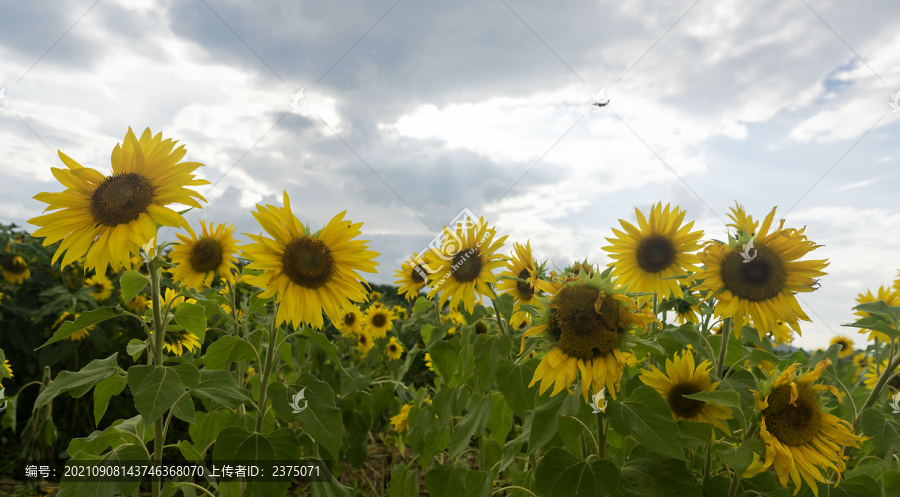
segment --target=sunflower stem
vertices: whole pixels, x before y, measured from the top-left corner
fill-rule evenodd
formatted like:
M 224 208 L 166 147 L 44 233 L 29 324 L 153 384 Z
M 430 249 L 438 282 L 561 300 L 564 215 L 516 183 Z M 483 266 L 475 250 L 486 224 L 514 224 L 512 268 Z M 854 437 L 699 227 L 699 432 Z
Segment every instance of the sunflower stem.
M 163 349 L 165 329 L 162 321 L 160 299 L 160 276 L 161 268 L 151 260 L 148 265 L 150 279 L 151 293 L 153 328 L 155 335 L 151 341 L 153 353 L 148 355 L 148 363 L 161 367 L 164 361 L 163 354 Z M 153 463 L 161 464 L 165 441 L 162 416 L 154 421 L 154 442 Z M 159 497 L 161 492 L 161 480 L 154 477 L 151 481 L 151 491 L 152 497 Z
M 502 334 L 506 334 L 507 333 L 500 316 L 499 311 L 498 309 L 494 308 L 494 315 L 496 319 L 500 333 Z
M 865 410 L 873 405 L 880 396 L 888 382 L 894 371 L 900 364 L 900 353 L 896 357 L 892 356 L 889 359 L 888 366 L 881 373 L 875 385 L 866 401 L 859 411 L 853 423 L 853 429 L 854 433 L 858 432 L 860 427 L 862 414 Z
M 716 365 L 719 378 L 723 378 L 724 367 L 728 345 L 729 337 L 731 329 L 732 319 L 728 318 L 723 322 L 722 337 L 722 342 L 717 365 Z
M 256 432 L 261 433 L 267 405 L 267 387 L 275 362 L 276 337 L 277 329 L 275 325 L 277 313 L 277 303 L 273 311 L 273 320 L 270 325 L 267 349 L 263 375 L 260 381 L 259 388 L 259 402 L 255 430 Z
M 733 471 L 731 482 L 728 493 L 728 497 L 735 497 L 740 479 L 740 475 Z
M 606 437 L 606 429 L 605 422 L 603 418 L 601 413 L 597 413 L 598 429 L 597 452 L 598 456 L 602 459 L 605 459 Z
M 708 481 L 711 468 L 711 450 L 712 444 L 707 446 L 703 477 L 703 484 L 704 488 Z

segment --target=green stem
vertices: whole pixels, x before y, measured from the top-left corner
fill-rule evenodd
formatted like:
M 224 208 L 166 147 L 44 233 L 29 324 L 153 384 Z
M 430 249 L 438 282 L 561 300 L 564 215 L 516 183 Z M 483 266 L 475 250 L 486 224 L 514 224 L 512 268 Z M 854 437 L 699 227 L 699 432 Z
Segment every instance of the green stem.
M 728 497 L 735 497 L 739 484 L 741 478 L 736 472 L 732 472 L 732 478 L 730 487 L 728 493 Z
M 711 468 L 711 450 L 712 444 L 707 446 L 705 462 L 703 477 L 703 485 L 705 486 L 708 481 Z
M 574 420 L 580 424 L 584 428 L 585 432 L 590 438 L 598 455 L 601 453 L 600 445 L 598 443 L 596 439 L 593 435 L 590 429 L 579 419 L 573 416 L 569 415 L 563 415 L 563 416 Z M 602 422 L 599 420 L 598 418 L 598 422 Z
M 895 357 L 889 357 L 888 367 L 882 371 L 875 385 L 866 401 L 859 411 L 853 423 L 853 429 L 854 433 L 858 432 L 860 427 L 862 413 L 868 408 L 871 407 L 880 396 L 888 382 L 894 371 L 900 364 L 900 353 Z
M 506 330 L 504 326 L 498 310 L 497 308 L 494 308 L 494 313 L 498 326 L 499 330 L 501 334 L 506 334 Z
M 163 348 L 165 331 L 162 322 L 160 299 L 160 268 L 151 261 L 148 265 L 150 276 L 153 326 L 154 333 L 151 340 L 152 353 L 148 355 L 148 364 L 154 364 L 161 367 L 164 361 L 163 354 Z M 154 443 L 153 462 L 158 464 L 162 463 L 163 449 L 165 442 L 162 416 L 154 421 Z M 151 481 L 151 491 L 152 497 L 159 497 L 161 492 L 161 480 L 154 477 Z
M 602 413 L 597 412 L 598 429 L 597 452 L 598 456 L 602 459 L 605 459 L 606 439 L 606 429 L 605 422 L 602 416 Z
M 724 366 L 728 345 L 729 337 L 731 329 L 732 319 L 727 317 L 723 324 L 722 339 L 721 348 L 717 365 L 716 365 L 719 378 L 723 378 Z
M 257 412 L 256 427 L 256 432 L 261 433 L 267 405 L 267 386 L 275 363 L 276 337 L 277 328 L 275 325 L 275 320 L 273 315 L 273 320 L 270 326 L 270 330 L 263 376 L 260 380 L 259 389 L 259 407 Z M 274 315 L 277 315 L 277 304 L 274 310 Z

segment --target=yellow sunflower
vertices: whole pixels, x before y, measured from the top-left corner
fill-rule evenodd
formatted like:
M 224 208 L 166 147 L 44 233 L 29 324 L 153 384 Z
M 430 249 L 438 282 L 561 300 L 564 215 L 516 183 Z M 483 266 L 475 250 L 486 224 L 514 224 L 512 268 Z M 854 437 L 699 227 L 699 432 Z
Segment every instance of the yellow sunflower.
M 388 356 L 392 359 L 400 359 L 402 356 L 404 350 L 402 345 L 397 341 L 396 337 L 391 337 L 390 341 L 386 347 L 386 352 Z
M 430 353 L 426 352 L 424 357 L 426 366 L 430 371 L 434 372 L 433 362 Z
M 175 290 L 170 288 L 166 288 L 161 296 L 160 303 L 162 309 L 164 310 L 168 307 L 169 312 L 174 312 L 176 308 L 182 302 L 194 303 L 198 302 L 192 298 L 185 299 L 185 297 Z M 151 309 L 153 308 L 152 299 L 146 299 L 146 308 Z
M 21 284 L 30 277 L 30 271 L 26 263 L 25 259 L 18 255 L 16 256 L 0 258 L 0 271 L 5 279 L 14 284 Z
M 841 335 L 837 335 L 829 341 L 831 345 L 837 344 L 841 344 L 841 349 L 837 357 L 851 357 L 854 353 L 853 347 L 854 345 L 853 341 L 849 338 Z
M 171 272 L 176 280 L 189 287 L 201 290 L 210 286 L 216 273 L 224 280 L 230 283 L 234 281 L 234 274 L 238 245 L 233 236 L 233 226 L 222 224 L 215 225 L 214 230 L 211 222 L 208 228 L 205 221 L 201 220 L 202 234 L 199 240 L 196 234 L 190 226 L 185 227 L 191 237 L 180 234 L 176 234 L 182 243 L 174 247 L 169 254 L 170 259 L 175 265 Z
M 447 332 L 450 335 L 455 334 L 459 326 L 464 326 L 467 324 L 464 316 L 459 310 L 455 309 L 449 309 L 447 313 L 441 315 L 441 323 L 449 322 L 448 321 L 455 325 L 449 328 Z
M 163 346 L 165 350 L 177 356 L 181 356 L 185 351 L 189 353 L 200 350 L 201 345 L 197 336 L 190 332 L 185 330 L 178 330 L 168 329 L 164 337 L 164 342 Z
M 870 390 L 873 390 L 880 376 L 888 366 L 888 360 L 884 358 L 879 367 L 876 368 L 874 363 L 870 362 L 866 370 L 864 383 L 866 388 Z M 892 394 L 900 390 L 900 375 L 892 377 L 887 383 L 887 386 Z
M 858 352 L 853 356 L 852 362 L 855 367 L 854 380 L 858 378 L 866 369 L 874 364 L 874 359 L 870 356 L 863 352 Z
M 299 327 L 306 323 L 317 329 L 323 328 L 323 310 L 332 322 L 339 321 L 343 309 L 349 306 L 351 301 L 360 302 L 366 299 L 367 293 L 357 271 L 376 272 L 374 258 L 380 254 L 367 249 L 367 241 L 353 239 L 360 234 L 361 223 L 353 223 L 344 219 L 345 211 L 332 218 L 322 230 L 311 234 L 292 212 L 288 195 L 285 191 L 283 197 L 284 207 L 257 205 L 258 212 L 252 214 L 273 239 L 258 235 L 246 235 L 255 242 L 245 246 L 243 255 L 252 261 L 247 268 L 263 270 L 262 274 L 253 278 L 253 284 L 267 289 L 258 296 L 264 298 L 277 295 L 278 308 L 275 325 L 287 322 Z
M 409 429 L 408 421 L 408 417 L 409 411 L 413 405 L 411 404 L 404 404 L 401 408 L 400 412 L 396 415 L 392 416 L 390 420 L 393 428 L 395 432 L 401 433 Z
M 877 290 L 876 295 L 872 294 L 871 290 L 867 290 L 865 294 L 862 293 L 858 294 L 856 301 L 859 304 L 869 303 L 879 301 L 883 301 L 890 306 L 900 306 L 900 290 L 893 290 L 889 288 L 882 286 Z M 861 328 L 858 333 L 869 333 L 867 340 L 870 341 L 876 339 L 884 343 L 888 343 L 892 340 L 885 334 L 878 331 Z M 853 313 L 862 318 L 870 316 L 869 312 L 858 310 Z
M 599 392 L 604 387 L 614 400 L 627 361 L 619 349 L 620 343 L 631 325 L 642 325 L 657 321 L 650 311 L 638 309 L 636 303 L 613 285 L 612 281 L 600 274 L 590 278 L 586 272 L 581 272 L 579 277 L 572 277 L 565 281 L 539 284 L 550 296 L 536 325 L 523 334 L 521 350 L 524 351 L 526 338 L 542 333 L 553 346 L 544 356 L 534 374 L 530 386 L 541 380 L 539 393 L 543 394 L 553 383 L 552 397 L 569 386 L 581 372 L 581 392 L 587 402 L 589 391 Z
M 683 351 L 674 355 L 674 360 L 666 358 L 666 374 L 661 371 L 653 365 L 641 371 L 640 378 L 643 383 L 657 390 L 667 402 L 675 419 L 679 419 L 709 423 L 727 433 L 731 433 L 724 420 L 733 418 L 729 408 L 712 403 L 687 398 L 683 396 L 697 393 L 715 390 L 719 382 L 712 383 L 709 371 L 711 363 L 705 360 L 695 367 L 694 355 L 690 352 Z
M 9 378 L 13 378 L 14 376 L 13 371 L 10 364 L 8 359 L 4 359 L 2 365 L 6 372 Z
M 408 318 L 408 313 L 406 308 L 399 305 L 395 305 L 392 307 L 392 311 L 396 319 L 400 319 L 400 320 Z
M 474 310 L 476 292 L 481 295 L 490 295 L 491 291 L 487 283 L 496 283 L 496 276 L 492 273 L 495 269 L 503 266 L 505 257 L 494 253 L 501 248 L 507 236 L 494 240 L 496 230 L 487 226 L 482 217 L 478 222 L 465 228 L 461 222 L 455 227 L 455 231 L 445 227 L 440 249 L 432 249 L 424 255 L 429 271 L 429 280 L 433 284 L 428 295 L 431 299 L 440 292 L 440 307 L 450 300 L 450 308 L 457 309 L 460 301 L 464 303 L 465 309 L 471 314 Z
M 146 295 L 142 294 L 137 294 L 131 301 L 124 304 L 126 308 L 127 308 L 133 312 L 143 315 L 144 311 L 150 306 L 150 302 Z
M 363 316 L 358 306 L 352 305 L 345 310 L 340 320 L 334 323 L 341 332 L 343 336 L 353 338 L 362 331 Z
M 648 219 L 636 208 L 638 228 L 623 220 L 619 220 L 624 232 L 612 229 L 617 238 L 606 238 L 612 245 L 603 248 L 613 260 L 613 276 L 629 282 L 628 291 L 656 293 L 664 298 L 671 293 L 677 297 L 682 298 L 682 290 L 676 277 L 689 272 L 698 272 L 699 259 L 695 253 L 700 248 L 699 241 L 703 235 L 703 231 L 691 231 L 693 221 L 681 226 L 686 213 L 676 206 L 671 212 L 668 203 L 663 210 L 661 201 L 651 208 Z
M 371 291 L 369 294 L 369 301 L 373 302 L 377 302 L 378 301 L 382 298 L 382 294 L 380 292 L 376 291 Z
M 398 287 L 398 294 L 404 294 L 407 301 L 411 301 L 418 297 L 419 293 L 426 285 L 428 274 L 423 264 L 419 262 L 421 259 L 417 253 L 414 253 L 412 258 L 405 261 L 401 264 L 401 269 L 394 272 L 397 279 L 395 283 Z
M 790 366 L 769 385 L 764 385 L 761 392 L 754 392 L 760 416 L 760 436 L 765 446 L 764 470 L 773 465 L 781 485 L 787 487 L 789 478 L 795 487 L 794 495 L 798 492 L 802 481 L 806 481 L 816 496 L 818 495 L 817 482 L 827 482 L 821 470 L 832 470 L 839 481 L 846 467 L 841 445 L 859 448 L 859 443 L 869 438 L 853 434 L 851 424 L 823 410 L 817 392 L 827 389 L 841 401 L 841 395 L 833 385 L 813 384 L 832 362 L 827 359 L 818 363 L 814 369 L 799 377 L 795 377 L 796 363 Z
M 683 294 L 681 298 L 674 296 L 667 299 L 665 308 L 674 310 L 675 315 L 675 319 L 677 323 L 682 325 L 688 323 L 699 323 L 700 321 L 698 301 L 687 286 L 681 286 Z
M 371 337 L 375 339 L 385 337 L 387 333 L 392 327 L 394 316 L 391 310 L 376 302 L 367 309 L 363 320 L 364 328 Z
M 235 321 L 241 322 L 243 315 L 243 311 L 240 309 L 233 310 L 231 306 L 226 304 L 222 304 L 222 309 L 227 315 L 232 316 L 237 320 Z
M 776 345 L 786 345 L 792 343 L 793 339 L 793 331 L 791 327 L 781 319 L 775 319 L 773 328 L 769 330 L 764 329 L 753 322 L 749 323 L 757 328 L 758 333 L 761 338 L 769 334 Z
M 95 325 L 91 325 L 73 333 L 64 338 L 64 340 L 75 341 L 80 341 L 89 336 L 90 332 L 95 329 Z M 67 312 L 63 312 L 52 325 L 53 332 L 55 332 L 61 327 L 64 322 L 73 321 L 78 317 L 78 314 Z
M 755 234 L 742 231 L 728 245 L 709 241 L 699 256 L 707 269 L 695 275 L 695 280 L 704 280 L 698 288 L 712 291 L 708 297 L 716 296 L 715 314 L 719 317 L 733 319 L 735 335 L 739 338 L 742 327 L 752 318 L 755 324 L 765 330 L 774 329 L 776 318 L 784 321 L 793 329 L 799 333 L 798 319 L 809 321 L 808 317 L 800 307 L 795 296 L 794 292 L 811 292 L 817 288 L 816 277 L 826 274 L 823 270 L 828 264 L 827 260 L 814 260 L 802 261 L 798 260 L 819 246 L 809 240 L 803 234 L 805 227 L 798 230 L 784 228 L 783 218 L 778 228 L 770 232 L 775 212 L 774 207 Z M 733 227 L 751 229 L 756 224 L 738 207 L 732 209 Z
M 367 331 L 363 330 L 356 335 L 357 343 L 357 347 L 358 351 L 362 353 L 363 356 L 367 354 L 374 346 L 374 341 Z
M 514 254 L 506 264 L 506 270 L 499 275 L 524 280 L 503 279 L 497 285 L 497 293 L 510 293 L 515 297 L 513 312 L 509 324 L 516 330 L 524 324 L 531 324 L 531 316 L 526 310 L 522 309 L 523 305 L 539 306 L 535 285 L 535 281 L 539 278 L 538 269 L 533 259 L 529 240 L 525 245 L 514 243 Z
M 96 274 L 85 280 L 86 286 L 95 288 L 90 294 L 96 301 L 100 302 L 110 297 L 113 289 L 113 284 L 105 274 Z
M 67 189 L 59 193 L 39 193 L 34 198 L 48 204 L 46 209 L 60 211 L 33 218 L 28 222 L 42 227 L 32 234 L 36 237 L 44 237 L 43 246 L 63 240 L 53 257 L 54 264 L 65 251 L 61 264 L 65 266 L 86 254 L 85 267 L 102 274 L 109 265 L 115 270 L 128 265 L 132 254 L 137 254 L 140 247 L 156 235 L 157 225 L 177 227 L 187 224 L 181 215 L 165 206 L 172 203 L 203 208 L 196 199 L 205 200 L 198 192 L 186 187 L 208 184 L 208 181 L 196 179 L 192 172 L 203 164 L 192 162 L 179 162 L 186 153 L 183 145 L 174 150 L 176 142 L 170 139 L 163 140 L 161 132 L 153 137 L 148 127 L 138 140 L 130 127 L 121 145 L 116 145 L 111 157 L 112 175 L 105 176 L 96 170 L 84 167 L 61 152 L 59 156 L 68 169 L 52 168 L 53 174 Z

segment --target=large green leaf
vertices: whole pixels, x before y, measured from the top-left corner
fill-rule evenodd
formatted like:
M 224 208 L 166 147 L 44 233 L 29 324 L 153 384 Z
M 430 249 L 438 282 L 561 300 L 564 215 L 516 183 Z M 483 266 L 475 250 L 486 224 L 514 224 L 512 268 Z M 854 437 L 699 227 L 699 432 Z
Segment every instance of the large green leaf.
M 430 348 L 429 353 L 433 362 L 436 372 L 448 380 L 453 377 L 457 370 L 459 359 L 461 352 L 461 346 L 459 340 L 453 339 L 435 342 Z
M 491 394 L 492 403 L 488 425 L 491 437 L 501 446 L 505 444 L 509 433 L 513 425 L 512 411 L 502 395 L 495 395 Z
M 503 395 L 513 412 L 523 420 L 527 411 L 534 409 L 536 393 L 538 389 L 537 384 L 530 388 L 528 388 L 539 360 L 535 359 L 521 364 L 515 364 L 506 360 L 501 360 L 498 365 L 497 374 L 497 388 Z
M 124 481 L 122 477 L 113 476 L 106 478 L 89 478 L 96 481 L 86 481 L 88 477 L 62 477 L 57 495 L 59 497 L 93 497 L 105 495 L 137 495 L 141 481 Z M 144 448 L 139 445 L 131 444 L 125 444 L 117 447 L 102 456 L 95 456 L 79 452 L 73 456 L 73 460 L 86 461 L 93 461 L 113 465 L 120 461 L 126 461 L 130 463 L 139 462 L 149 462 L 149 455 Z
M 243 360 L 255 360 L 256 356 L 253 349 L 252 345 L 240 337 L 226 335 L 221 337 L 208 346 L 204 359 L 204 363 L 208 369 L 228 369 L 232 363 Z
M 621 487 L 627 497 L 643 497 L 647 496 L 662 497 L 702 497 L 703 491 L 688 471 L 684 462 L 668 458 L 663 458 L 649 452 L 647 447 L 640 445 L 634 448 L 621 469 Z
M 729 390 L 712 390 L 714 391 L 700 392 L 682 396 L 684 397 L 705 402 L 709 402 L 723 406 L 739 409 L 741 408 L 740 401 L 740 396 L 737 392 Z
M 163 414 L 174 406 L 176 400 L 189 389 L 196 388 L 200 380 L 200 372 L 196 367 L 190 364 L 181 364 L 173 367 L 165 366 L 132 366 L 128 371 L 128 383 L 135 401 L 135 407 L 147 423 L 152 423 Z M 188 399 L 182 402 L 192 402 Z
M 512 348 L 512 341 L 508 335 L 485 335 L 477 335 L 473 345 L 474 353 L 474 363 L 478 379 L 485 391 L 491 391 L 494 377 L 499 365 L 499 360 L 508 356 Z
M 225 464 L 231 462 L 255 462 L 268 465 L 275 463 L 296 464 L 300 457 L 299 444 L 295 433 L 286 427 L 270 433 L 264 434 L 248 431 L 241 427 L 231 426 L 223 429 L 218 435 L 213 452 L 213 459 L 215 463 Z M 248 478 L 244 495 L 255 497 L 271 497 L 275 495 L 285 495 L 292 481 L 288 478 L 283 481 L 264 481 Z
M 100 421 L 107 410 L 108 404 L 111 397 L 120 394 L 124 389 L 127 383 L 126 375 L 116 374 L 112 376 L 104 379 L 97 383 L 94 390 L 94 412 L 95 424 L 99 425 Z
M 120 370 L 117 364 L 117 352 L 104 359 L 95 359 L 78 372 L 61 371 L 50 385 L 42 391 L 35 401 L 34 410 L 40 408 L 62 393 L 67 392 L 73 397 L 79 398 L 101 381 L 117 374 Z
M 109 307 L 100 307 L 95 309 L 81 313 L 74 321 L 65 321 L 49 340 L 35 350 L 38 350 L 49 345 L 65 338 L 83 329 L 120 315 L 124 312 L 118 307 L 113 308 Z
M 271 383 L 268 387 L 267 392 L 276 415 L 287 422 L 299 420 L 304 430 L 308 433 L 335 459 L 339 457 L 339 450 L 343 432 L 343 425 L 340 411 L 335 405 L 335 396 L 330 386 L 326 383 L 318 380 L 308 372 L 304 372 L 291 386 L 278 382 Z M 292 398 L 304 388 L 303 400 L 298 399 L 297 406 L 303 410 L 296 414 L 291 406 Z M 302 409 L 305 404 L 306 408 Z
M 476 401 L 469 411 L 454 428 L 452 434 L 449 449 L 449 457 L 454 458 L 461 453 L 468 447 L 471 437 L 478 433 L 482 433 L 485 429 L 489 421 L 492 403 L 490 394 Z
M 251 400 L 248 392 L 238 384 L 234 376 L 227 371 L 218 369 L 210 370 L 205 369 L 200 371 L 200 380 L 197 386 L 191 389 L 192 395 L 200 399 L 206 400 L 218 407 L 223 407 L 236 408 L 245 402 Z
M 123 300 L 126 304 L 129 302 L 150 283 L 149 278 L 136 271 L 130 270 L 124 273 L 120 279 L 120 286 Z
M 538 463 L 535 473 L 535 489 L 539 497 L 602 496 L 612 495 L 618 489 L 620 476 L 618 468 L 610 461 L 597 459 L 588 462 L 558 447 L 549 450 Z
M 308 338 L 322 348 L 326 353 L 332 362 L 342 374 L 347 374 L 337 354 L 337 348 L 332 342 L 328 340 L 327 336 L 323 333 L 318 332 L 308 327 L 304 327 L 301 331 L 301 336 Z
M 614 429 L 621 434 L 631 434 L 640 442 L 644 443 L 648 448 L 659 454 L 676 459 L 685 460 L 681 446 L 678 426 L 672 416 L 667 403 L 656 390 L 648 386 L 644 385 L 633 391 L 630 397 L 619 402 L 609 402 L 606 412 L 606 416 L 610 421 Z
M 578 411 L 579 406 L 578 402 L 582 402 L 578 396 L 569 394 L 565 391 L 551 397 L 549 392 L 536 398 L 530 436 L 528 442 L 528 452 L 532 453 L 550 442 L 558 432 L 559 420 L 562 415 L 575 415 Z
M 207 319 L 205 315 L 204 309 L 201 305 L 187 302 L 183 302 L 176 307 L 174 318 L 175 322 L 186 330 L 197 336 L 201 345 L 204 343 L 207 326 Z
M 897 449 L 900 445 L 900 424 L 893 420 L 888 418 L 881 412 L 873 408 L 868 408 L 863 411 L 861 418 L 861 426 L 864 435 L 872 437 L 871 442 L 876 449 L 887 452 Z
M 869 476 L 861 475 L 846 479 L 835 485 L 818 482 L 818 497 L 880 497 L 884 496 L 881 486 L 876 480 Z M 797 497 L 815 497 L 815 495 L 809 486 L 805 485 Z M 894 488 L 890 490 L 890 496 L 895 496 L 898 489 Z
M 421 460 L 430 460 L 437 453 L 447 448 L 451 437 L 451 424 L 449 420 L 438 419 L 429 405 L 409 408 L 408 421 L 409 426 L 408 439 L 415 452 L 419 455 Z

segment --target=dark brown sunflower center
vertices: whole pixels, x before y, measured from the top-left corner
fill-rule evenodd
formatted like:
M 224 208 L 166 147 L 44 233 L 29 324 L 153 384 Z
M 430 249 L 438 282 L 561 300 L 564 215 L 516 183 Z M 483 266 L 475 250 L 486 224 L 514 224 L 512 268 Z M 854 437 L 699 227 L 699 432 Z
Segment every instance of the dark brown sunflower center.
M 790 385 L 782 385 L 774 389 L 768 398 L 768 407 L 761 412 L 768 431 L 782 443 L 789 446 L 801 446 L 811 443 L 819 432 L 821 427 L 821 412 L 814 392 L 808 385 L 801 383 L 796 383 L 798 396 L 794 404 L 790 404 L 791 390 Z
M 462 283 L 467 283 L 475 280 L 480 274 L 482 267 L 482 262 L 481 257 L 476 249 L 467 249 L 458 252 L 453 256 L 451 270 L 455 280 Z
M 391 342 L 388 346 L 388 350 L 393 353 L 393 352 L 397 352 L 398 349 L 396 344 L 392 343 Z
M 640 242 L 636 251 L 637 262 L 640 268 L 646 272 L 650 273 L 654 273 L 662 271 L 671 266 L 677 255 L 674 244 L 666 237 L 659 235 L 651 235 Z
M 560 332 L 558 347 L 569 356 L 586 360 L 607 355 L 619 344 L 621 337 L 618 326 L 619 314 L 619 306 L 612 297 L 605 296 L 599 306 L 600 312 L 596 310 L 595 306 L 600 296 L 600 290 L 587 285 L 563 287 L 555 297 L 556 314 L 550 316 L 551 321 L 555 320 Z
M 152 182 L 147 178 L 138 173 L 119 173 L 105 178 L 91 195 L 90 211 L 94 221 L 102 225 L 113 226 L 133 221 L 145 212 L 154 199 L 155 192 Z
M 483 334 L 487 332 L 487 327 L 482 321 L 478 321 L 474 326 L 474 330 L 476 334 Z
M 532 298 L 534 294 L 534 290 L 532 285 L 521 281 L 517 281 L 516 285 L 520 295 L 521 300 L 527 300 Z M 527 268 L 523 268 L 516 277 L 520 279 L 526 280 L 531 276 L 530 272 Z
M 223 252 L 221 243 L 217 240 L 204 238 L 197 241 L 194 245 L 191 251 L 189 260 L 191 266 L 194 271 L 202 273 L 216 270 L 222 262 L 223 258 Z
M 104 283 L 98 281 L 93 284 L 92 287 L 99 291 L 105 289 L 105 287 Z
M 385 326 L 387 322 L 387 317 L 382 313 L 378 313 L 373 315 L 371 321 L 372 325 L 379 328 Z
M 783 261 L 774 251 L 764 246 L 756 247 L 756 257 L 747 263 L 739 251 L 734 251 L 725 256 L 722 265 L 720 274 L 725 288 L 738 297 L 755 302 L 767 300 L 776 296 L 785 289 L 786 275 Z
M 666 399 L 672 412 L 678 417 L 686 419 L 691 419 L 697 416 L 705 406 L 705 402 L 684 397 L 684 395 L 689 395 L 700 392 L 701 389 L 690 383 L 679 383 L 672 386 Z
M 309 288 L 317 288 L 323 286 L 331 280 L 334 272 L 334 259 L 331 251 L 323 241 L 316 238 L 305 237 L 293 239 L 285 248 L 282 258 L 283 272 L 295 284 Z
M 356 315 L 353 313 L 348 313 L 344 315 L 343 320 L 344 324 L 348 326 L 353 326 L 356 322 Z
M 362 345 L 366 345 L 368 342 L 368 337 L 365 335 L 364 334 L 360 334 L 358 339 L 358 343 Z
M 424 267 L 419 263 L 411 272 L 411 280 L 417 284 L 424 284 L 427 282 L 426 275 L 428 274 Z
M 841 347 L 841 351 L 843 351 L 847 349 L 848 348 L 848 344 L 846 341 L 842 340 L 837 340 L 835 343 L 840 345 Z
M 21 258 L 15 257 L 11 259 L 0 259 L 0 265 L 5 271 L 16 274 L 24 272 L 28 267 L 23 263 Z

